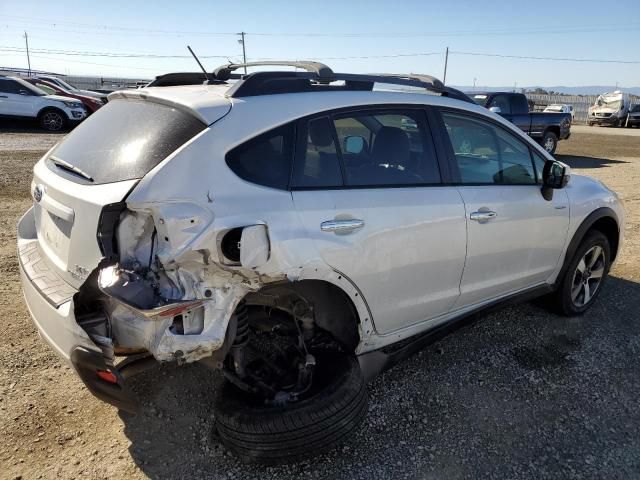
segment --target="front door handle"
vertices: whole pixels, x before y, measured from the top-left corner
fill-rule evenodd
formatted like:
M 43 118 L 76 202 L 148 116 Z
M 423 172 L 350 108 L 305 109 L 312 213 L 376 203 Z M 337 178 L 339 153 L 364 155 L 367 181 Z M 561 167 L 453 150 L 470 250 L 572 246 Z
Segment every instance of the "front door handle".
M 344 220 L 331 220 L 322 222 L 320 227 L 322 231 L 327 232 L 348 232 L 363 227 L 365 223 L 363 220 L 355 219 L 346 219 Z
M 486 222 L 496 217 L 497 217 L 497 213 L 493 211 L 475 211 L 477 212 L 472 212 L 470 215 L 470 219 L 482 223 Z
M 8 96 L 4 95 L 0 95 L 0 98 L 8 98 Z

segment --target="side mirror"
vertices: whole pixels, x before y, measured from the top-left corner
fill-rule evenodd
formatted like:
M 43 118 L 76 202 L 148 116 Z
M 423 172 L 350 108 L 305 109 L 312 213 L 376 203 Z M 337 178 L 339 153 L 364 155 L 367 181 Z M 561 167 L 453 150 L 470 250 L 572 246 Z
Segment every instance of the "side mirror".
M 361 154 L 365 147 L 365 141 L 363 137 L 359 136 L 348 136 L 344 138 L 344 149 L 345 153 L 354 154 Z
M 553 160 L 554 161 L 547 161 L 544 166 L 542 176 L 542 181 L 543 185 L 541 190 L 544 198 L 549 201 L 553 199 L 553 190 L 566 187 L 570 179 L 570 167 L 567 165 L 561 162 Z
M 501 108 L 497 106 L 494 106 L 489 108 L 489 110 L 492 112 L 499 114 L 501 113 Z

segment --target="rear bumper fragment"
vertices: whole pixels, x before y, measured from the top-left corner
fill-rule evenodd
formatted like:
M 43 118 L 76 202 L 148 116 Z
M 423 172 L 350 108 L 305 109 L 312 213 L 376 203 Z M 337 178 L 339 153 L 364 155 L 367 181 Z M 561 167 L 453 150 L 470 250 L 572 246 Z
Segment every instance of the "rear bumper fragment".
M 103 356 L 102 352 L 88 349 L 84 347 L 76 347 L 71 354 L 71 362 L 79 376 L 85 385 L 92 394 L 101 400 L 115 406 L 119 409 L 132 413 L 137 413 L 139 409 L 139 404 L 137 399 L 127 386 L 124 377 L 117 368 L 107 365 Z M 97 372 L 108 372 L 112 373 L 117 381 L 116 383 L 112 383 L 100 377 Z

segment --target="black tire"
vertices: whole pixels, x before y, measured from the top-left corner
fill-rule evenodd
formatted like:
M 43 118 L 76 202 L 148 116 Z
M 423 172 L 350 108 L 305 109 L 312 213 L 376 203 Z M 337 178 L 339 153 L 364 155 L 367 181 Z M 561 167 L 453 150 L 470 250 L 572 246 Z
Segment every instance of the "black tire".
M 271 406 L 261 404 L 226 380 L 217 395 L 214 404 L 217 430 L 223 444 L 244 461 L 249 463 L 276 464 L 298 461 L 326 450 L 348 437 L 358 426 L 366 416 L 368 405 L 368 396 L 363 376 L 356 358 L 352 355 L 334 353 L 316 356 L 317 366 L 314 376 L 323 387 L 303 400 L 282 406 Z
M 617 128 L 620 126 L 620 119 L 616 119 L 611 125 L 612 127 Z
M 41 127 L 46 130 L 54 132 L 58 132 L 64 130 L 68 124 L 66 115 L 62 111 L 55 109 L 46 109 L 39 114 L 38 120 Z
M 547 152 L 551 154 L 554 154 L 557 147 L 558 139 L 557 135 L 554 132 L 546 131 L 543 136 L 540 143 Z
M 567 316 L 582 315 L 593 303 L 602 290 L 603 285 L 608 275 L 610 266 L 610 246 L 607 237 L 599 231 L 594 230 L 587 233 L 581 244 L 576 251 L 567 268 L 556 292 L 553 305 L 558 312 Z M 584 305 L 580 305 L 580 295 L 574 300 L 572 297 L 572 293 L 578 284 L 574 282 L 578 279 L 576 278 L 578 266 L 587 253 L 595 247 L 601 247 L 604 256 L 602 265 L 603 271 L 602 276 L 590 298 Z M 593 290 L 593 283 L 589 289 Z

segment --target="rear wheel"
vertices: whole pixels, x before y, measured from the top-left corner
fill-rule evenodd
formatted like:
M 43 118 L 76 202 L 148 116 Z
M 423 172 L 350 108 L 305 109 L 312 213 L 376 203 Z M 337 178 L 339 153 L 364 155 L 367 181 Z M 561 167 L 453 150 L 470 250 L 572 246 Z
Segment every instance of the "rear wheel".
M 353 355 L 343 354 L 324 355 L 318 355 L 315 373 L 315 385 L 312 392 L 304 399 L 291 403 L 266 402 L 243 391 L 230 382 L 225 382 L 218 394 L 215 403 L 216 425 L 220 438 L 225 445 L 243 460 L 251 463 L 274 464 L 298 461 L 328 449 L 351 434 L 367 414 L 367 394 L 364 379 L 357 361 Z
M 266 306 L 239 304 L 235 314 L 235 339 L 223 364 L 225 382 L 217 392 L 214 404 L 217 430 L 222 443 L 244 461 L 252 463 L 276 464 L 297 461 L 330 448 L 353 432 L 365 417 L 367 410 L 367 394 L 365 382 L 356 357 L 325 330 L 316 325 L 313 307 L 303 301 L 294 300 L 286 311 Z M 280 299 L 278 305 L 286 305 L 286 300 Z
M 61 112 L 52 108 L 51 110 L 46 110 L 40 114 L 39 118 L 39 122 L 42 128 L 49 131 L 60 131 L 64 129 L 67 123 L 66 116 Z
M 607 237 L 599 231 L 591 231 L 586 236 L 577 250 L 566 271 L 556 294 L 555 305 L 560 312 L 568 316 L 579 315 L 583 313 L 591 306 L 602 289 L 602 285 L 608 275 L 610 264 L 610 247 Z
M 546 151 L 551 154 L 554 154 L 557 147 L 558 137 L 554 132 L 546 131 L 541 141 L 541 144 Z

